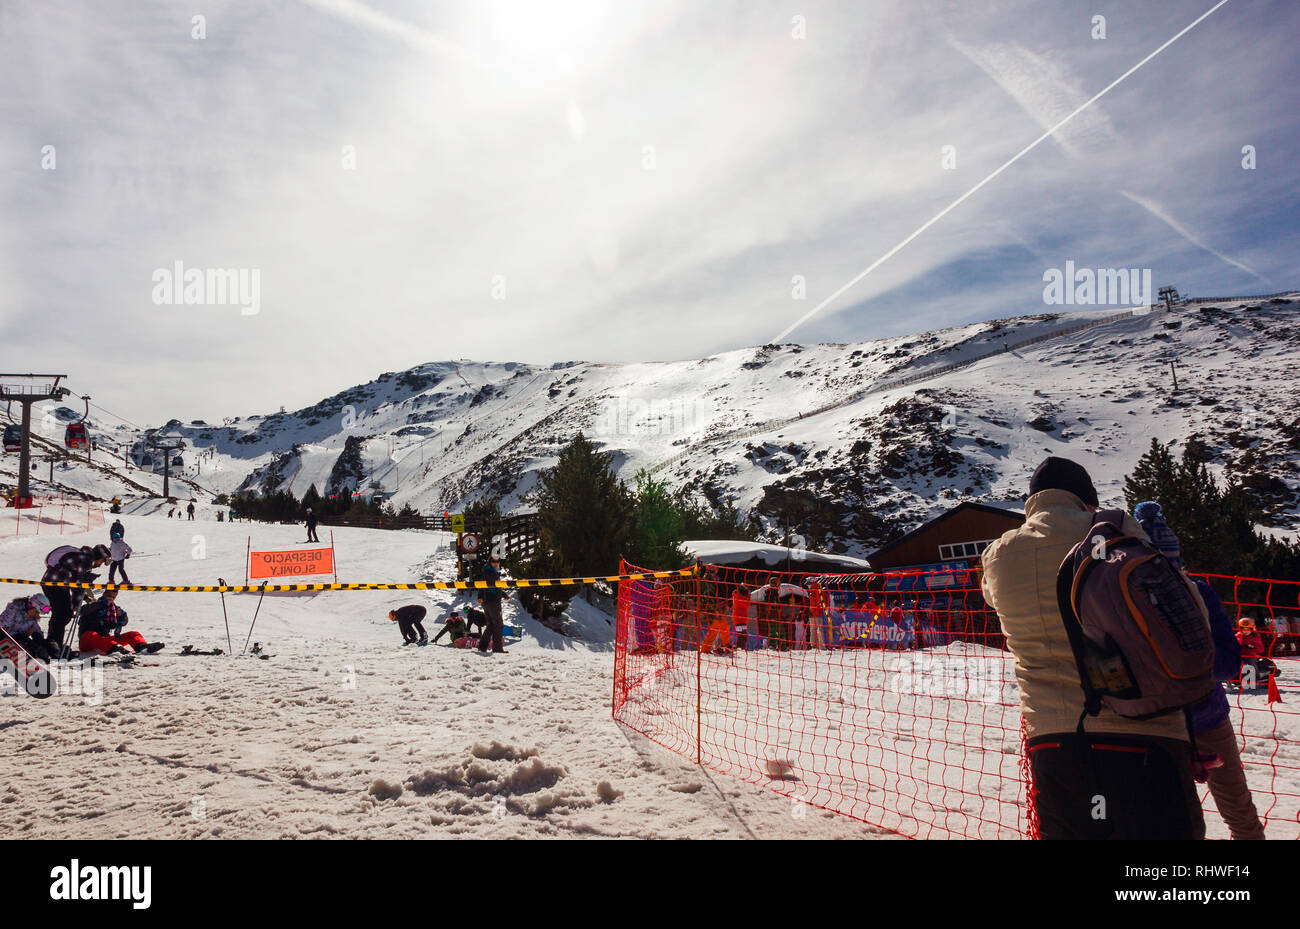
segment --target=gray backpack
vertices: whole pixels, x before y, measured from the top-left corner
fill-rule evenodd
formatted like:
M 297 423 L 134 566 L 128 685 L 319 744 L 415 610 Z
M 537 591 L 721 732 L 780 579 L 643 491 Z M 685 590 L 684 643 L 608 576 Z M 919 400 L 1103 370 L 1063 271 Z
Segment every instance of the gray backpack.
M 1150 542 L 1125 534 L 1123 510 L 1098 511 L 1087 536 L 1074 547 L 1061 564 L 1057 581 L 1058 604 L 1074 653 L 1085 697 L 1085 715 L 1096 716 L 1103 705 L 1122 717 L 1145 718 L 1179 710 L 1211 693 L 1216 686 L 1213 676 L 1214 648 L 1209 624 L 1190 580 Z

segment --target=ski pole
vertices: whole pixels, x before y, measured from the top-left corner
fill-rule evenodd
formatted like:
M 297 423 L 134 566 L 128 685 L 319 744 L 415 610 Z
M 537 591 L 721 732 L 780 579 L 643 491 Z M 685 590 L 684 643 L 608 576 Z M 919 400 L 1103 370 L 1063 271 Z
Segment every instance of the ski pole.
M 251 636 L 254 629 L 257 617 L 265 594 L 266 582 L 260 585 L 261 592 L 255 613 L 245 645 L 240 655 L 247 653 L 248 644 L 251 640 Z
M 225 624 L 227 635 L 229 653 L 233 653 L 233 646 L 231 641 L 228 618 L 224 596 L 224 591 L 220 592 L 223 611 L 223 617 Z M 222 578 L 218 578 L 218 582 L 220 586 L 227 586 L 226 581 Z

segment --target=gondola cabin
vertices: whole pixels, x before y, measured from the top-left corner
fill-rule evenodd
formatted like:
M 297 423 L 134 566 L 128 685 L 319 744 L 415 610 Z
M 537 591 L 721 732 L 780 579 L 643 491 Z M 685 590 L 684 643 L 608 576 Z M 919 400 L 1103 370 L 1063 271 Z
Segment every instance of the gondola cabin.
M 5 452 L 10 453 L 21 451 L 22 443 L 22 427 L 16 424 L 12 424 L 5 427 L 3 435 L 3 443 Z
M 77 450 L 83 450 L 89 447 L 89 442 L 86 427 L 84 423 L 72 423 L 67 426 L 65 433 L 65 446 L 70 449 Z

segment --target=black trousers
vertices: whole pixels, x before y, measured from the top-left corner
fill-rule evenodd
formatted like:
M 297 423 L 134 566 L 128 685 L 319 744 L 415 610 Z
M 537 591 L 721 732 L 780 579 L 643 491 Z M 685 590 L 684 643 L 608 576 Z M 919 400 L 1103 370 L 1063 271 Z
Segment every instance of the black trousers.
M 479 638 L 479 651 L 487 651 L 490 643 L 491 649 L 496 652 L 504 652 L 502 605 L 500 600 L 491 601 L 485 600 L 483 604 L 483 609 L 486 619 L 486 626 Z
M 28 636 L 10 633 L 10 635 L 21 647 L 38 660 L 47 662 L 53 660 L 55 652 L 58 648 L 58 643 L 49 643 L 38 635 L 34 636 Z
M 419 618 L 406 619 L 404 618 L 399 619 L 399 627 L 405 642 L 412 642 L 427 639 L 427 634 L 422 624 L 423 613 Z
M 42 585 L 42 590 L 50 602 L 51 610 L 47 638 L 52 642 L 61 643 L 68 623 L 72 620 L 73 614 L 72 592 L 70 588 Z
M 109 584 L 115 583 L 114 578 L 116 574 L 120 574 L 122 584 L 127 584 L 131 583 L 125 571 L 124 560 L 111 561 L 108 579 Z
M 1043 839 L 1096 839 L 1119 840 L 1146 839 L 1203 840 L 1205 825 L 1193 775 L 1189 743 L 1184 740 L 1092 733 L 1082 737 L 1073 732 L 1033 737 L 1028 744 L 1040 833 Z
M 308 524 L 307 528 L 308 536 L 306 541 L 315 542 L 319 542 L 316 532 L 316 527 L 312 524 Z

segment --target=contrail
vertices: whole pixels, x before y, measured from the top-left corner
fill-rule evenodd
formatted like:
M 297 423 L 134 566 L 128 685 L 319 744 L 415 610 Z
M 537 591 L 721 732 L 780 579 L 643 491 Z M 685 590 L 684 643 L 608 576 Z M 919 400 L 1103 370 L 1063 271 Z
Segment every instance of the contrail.
M 1028 145 L 914 231 L 883 255 L 773 338 L 770 342 L 780 342 L 859 282 L 951 211 L 1089 107 L 1229 1 L 1220 1 L 1092 97 L 1063 118 Z
M 1203 242 L 1170 216 L 1156 202 L 1121 189 L 1121 195 L 1142 207 L 1166 224 L 1182 237 L 1195 246 L 1208 252 L 1221 260 L 1266 282 L 1269 280 L 1250 267 L 1212 248 Z

